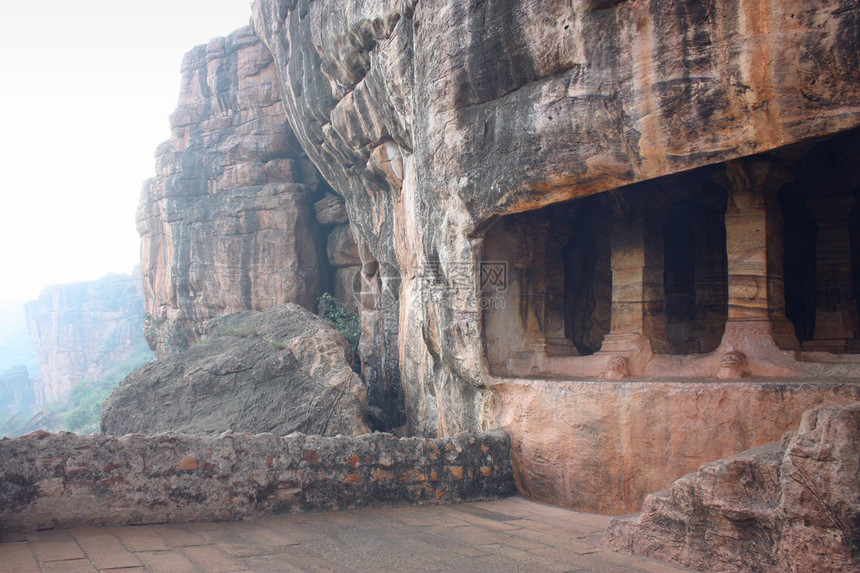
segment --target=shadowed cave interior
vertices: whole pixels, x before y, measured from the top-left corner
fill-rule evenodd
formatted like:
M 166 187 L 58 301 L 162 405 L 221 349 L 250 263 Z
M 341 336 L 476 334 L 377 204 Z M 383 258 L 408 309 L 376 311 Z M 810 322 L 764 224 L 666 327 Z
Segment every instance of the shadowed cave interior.
M 764 319 L 789 322 L 795 334 L 776 340 L 783 349 L 835 353 L 858 353 L 860 281 L 860 180 L 856 166 L 860 160 L 860 131 L 854 130 L 841 135 L 780 149 L 748 160 L 754 183 L 733 176 L 725 163 L 635 184 L 610 192 L 559 203 L 534 211 L 501 217 L 487 230 L 483 263 L 506 265 L 508 286 L 501 294 L 484 286 L 484 296 L 504 297 L 504 304 L 487 305 L 484 310 L 485 347 L 491 372 L 497 375 L 547 375 L 546 366 L 534 367 L 534 357 L 585 357 L 608 351 L 606 341 L 614 335 L 645 337 L 655 354 L 688 356 L 712 353 L 720 347 L 728 320 L 761 320 L 743 308 L 753 298 L 765 309 Z M 750 271 L 749 260 L 762 257 L 763 276 Z M 750 254 L 745 248 L 761 238 L 763 252 Z M 727 245 L 727 220 L 734 234 Z M 736 285 L 734 299 L 730 294 L 732 280 Z M 548 373 L 563 378 L 565 370 Z

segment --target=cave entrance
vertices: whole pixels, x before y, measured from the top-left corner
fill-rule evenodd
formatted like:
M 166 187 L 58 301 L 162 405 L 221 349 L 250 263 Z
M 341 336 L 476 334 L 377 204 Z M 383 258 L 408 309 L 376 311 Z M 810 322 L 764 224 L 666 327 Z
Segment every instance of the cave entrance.
M 612 274 L 610 260 L 611 256 L 609 234 L 600 231 L 611 223 L 608 214 L 597 201 L 584 201 L 577 209 L 572 203 L 567 206 L 568 215 L 565 219 L 570 235 L 555 264 L 562 266 L 564 301 L 563 318 L 565 339 L 571 342 L 578 355 L 591 355 L 599 350 L 605 336 L 610 330 Z M 560 212 L 565 213 L 564 206 Z
M 706 172 L 646 182 L 608 193 L 556 204 L 536 211 L 502 217 L 486 232 L 484 256 L 485 265 L 505 266 L 510 277 L 504 292 L 484 287 L 484 300 L 495 297 L 497 303 L 483 307 L 485 349 L 492 374 L 559 377 L 591 374 L 594 355 L 621 353 L 646 341 L 657 354 L 694 354 L 711 352 L 720 345 L 727 319 L 728 291 L 725 223 L 726 191 Z
M 779 197 L 784 219 L 784 235 L 785 315 L 791 322 L 803 350 L 836 353 L 860 353 L 860 314 L 857 309 L 860 298 L 860 177 L 857 166 L 860 161 L 860 131 L 854 131 L 812 145 L 799 159 L 790 163 L 794 179 L 780 189 Z
M 486 232 L 483 260 L 508 269 L 510 279 L 492 306 L 482 307 L 485 350 L 491 374 L 524 377 L 617 377 L 649 375 L 743 377 L 746 358 L 781 364 L 784 373 L 792 361 L 852 362 L 856 357 L 829 358 L 825 353 L 860 354 L 860 169 L 860 129 L 843 134 L 709 166 L 498 219 Z M 802 351 L 786 359 L 785 351 Z
M 610 263 L 610 235 L 604 230 L 612 224 L 610 212 L 599 198 L 594 197 L 557 205 L 536 211 L 502 218 L 486 233 L 484 267 L 505 269 L 508 279 L 503 292 L 493 285 L 484 285 L 484 313 L 488 358 L 498 371 L 534 374 L 545 369 L 536 363 L 552 357 L 587 356 L 597 352 L 610 328 L 612 277 Z
M 671 203 L 662 219 L 663 253 L 664 257 L 663 276 L 666 346 L 662 348 L 664 353 L 681 355 L 713 352 L 720 344 L 725 328 L 728 298 L 726 242 L 724 219 L 725 209 L 725 193 L 715 189 L 707 189 L 703 192 L 699 190 L 687 190 L 687 198 L 680 191 Z

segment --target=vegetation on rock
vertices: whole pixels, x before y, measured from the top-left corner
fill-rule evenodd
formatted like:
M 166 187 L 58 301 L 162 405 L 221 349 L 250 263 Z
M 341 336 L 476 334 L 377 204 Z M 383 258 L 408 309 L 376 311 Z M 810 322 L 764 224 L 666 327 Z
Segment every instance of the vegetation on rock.
M 116 364 L 96 380 L 83 380 L 73 385 L 66 399 L 46 404 L 34 418 L 17 416 L 10 419 L 0 427 L 0 435 L 17 436 L 39 428 L 50 431 L 66 431 L 84 435 L 99 431 L 99 421 L 102 403 L 112 389 L 132 371 L 152 360 L 154 355 L 145 342 L 141 342 L 133 349 L 128 358 Z
M 324 319 L 343 335 L 352 348 L 355 357 L 358 357 L 358 346 L 362 330 L 360 317 L 355 313 L 349 310 L 343 302 L 326 292 L 321 295 L 318 300 L 318 315 Z
M 239 325 L 228 324 L 222 327 L 218 330 L 218 334 L 225 336 L 238 337 L 238 338 L 257 337 L 259 334 L 259 330 L 257 324 L 253 322 L 246 322 Z

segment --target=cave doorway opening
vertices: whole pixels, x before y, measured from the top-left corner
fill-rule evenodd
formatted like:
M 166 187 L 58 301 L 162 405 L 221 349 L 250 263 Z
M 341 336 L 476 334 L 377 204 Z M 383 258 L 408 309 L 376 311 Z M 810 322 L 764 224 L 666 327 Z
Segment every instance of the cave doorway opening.
M 612 220 L 609 210 L 598 196 L 558 204 L 535 211 L 503 217 L 490 227 L 485 237 L 483 265 L 506 269 L 509 278 L 503 293 L 494 286 L 484 285 L 483 301 L 500 301 L 485 305 L 483 312 L 485 349 L 492 372 L 503 374 L 531 375 L 548 371 L 547 361 L 557 358 L 589 356 L 600 350 L 604 337 L 610 330 L 612 299 L 612 280 L 610 244 Z
M 599 201 L 584 201 L 577 205 L 573 203 L 560 206 L 556 218 L 566 227 L 569 238 L 561 250 L 561 256 L 554 262 L 563 268 L 563 308 L 564 336 L 573 345 L 576 355 L 587 356 L 599 351 L 605 336 L 611 329 L 612 283 L 610 234 L 603 231 L 611 222 L 607 211 Z
M 794 326 L 796 335 L 800 344 L 814 339 L 817 290 L 816 265 L 816 247 L 818 231 L 818 225 L 799 199 L 784 194 L 781 199 L 784 219 L 784 252 L 785 308 L 786 316 Z
M 724 216 L 725 211 L 724 194 L 718 191 L 671 202 L 662 219 L 664 265 L 663 280 L 666 325 L 665 330 L 669 347 L 666 353 L 679 355 L 708 353 L 719 347 L 725 328 L 728 309 L 728 269 Z
M 501 217 L 486 231 L 483 263 L 508 267 L 510 278 L 503 303 L 482 309 L 485 350 L 491 373 L 501 375 L 557 377 L 587 375 L 606 361 L 606 356 L 588 363 L 585 359 L 618 354 L 647 340 L 655 354 L 680 355 L 709 353 L 720 347 L 728 315 L 728 267 L 726 249 L 726 190 L 715 181 L 712 171 L 705 170 L 624 187 L 615 191 L 559 203 L 538 210 Z M 484 291 L 484 298 L 498 293 Z
M 860 171 L 856 168 L 860 160 L 860 129 L 811 144 L 795 152 L 788 164 L 792 173 L 792 180 L 780 189 L 779 198 L 784 222 L 783 249 L 785 312 L 804 351 L 837 353 L 860 353 L 860 255 Z

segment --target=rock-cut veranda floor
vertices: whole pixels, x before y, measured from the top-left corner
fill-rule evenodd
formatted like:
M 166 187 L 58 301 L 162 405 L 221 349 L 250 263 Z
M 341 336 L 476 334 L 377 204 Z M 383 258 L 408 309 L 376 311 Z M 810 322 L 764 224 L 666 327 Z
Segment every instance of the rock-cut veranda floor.
M 36 533 L 5 535 L 0 540 L 0 571 L 5 573 L 150 572 L 182 573 L 283 572 L 310 571 L 361 572 L 462 571 L 468 573 L 513 571 L 623 573 L 685 571 L 662 563 L 608 551 L 600 547 L 600 539 L 611 518 L 552 507 L 518 498 L 497 501 L 440 506 L 377 508 L 328 513 L 282 515 L 241 522 L 174 524 L 41 531 Z

